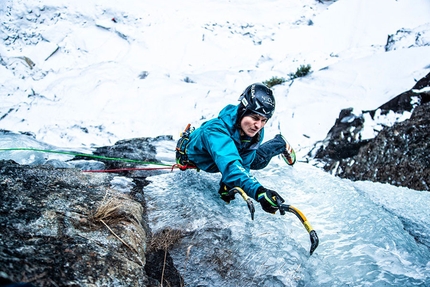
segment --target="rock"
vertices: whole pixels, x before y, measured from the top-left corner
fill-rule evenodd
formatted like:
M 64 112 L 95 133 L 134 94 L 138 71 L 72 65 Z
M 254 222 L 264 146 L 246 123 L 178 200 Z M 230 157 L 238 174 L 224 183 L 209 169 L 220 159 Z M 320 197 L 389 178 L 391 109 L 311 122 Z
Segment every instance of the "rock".
M 177 270 L 175 266 L 172 258 L 168 252 L 167 253 L 163 250 L 157 249 L 152 252 L 147 254 L 147 265 L 146 269 L 148 276 L 152 282 L 152 284 L 157 284 L 163 277 L 163 286 L 184 286 L 184 282 L 182 277 Z
M 360 148 L 368 143 L 368 140 L 362 140 L 360 133 L 363 127 L 364 119 L 362 116 L 357 116 L 352 113 L 353 109 L 349 108 L 341 111 L 339 117 L 336 121 L 334 126 L 331 128 L 325 141 L 316 154 L 314 158 L 321 159 L 327 159 L 337 161 L 355 156 L 357 155 Z
M 145 269 L 145 257 L 147 237 L 143 215 L 144 207 L 142 202 L 136 201 L 133 193 L 142 193 L 142 184 L 138 184 L 130 194 L 125 194 L 110 188 L 113 175 L 102 173 L 85 173 L 75 169 L 54 168 L 50 166 L 22 166 L 11 161 L 0 161 L 0 226 L 2 231 L 0 235 L 0 269 L 12 282 L 29 282 L 39 286 L 148 286 L 148 279 Z
M 136 167 L 138 162 L 106 159 L 111 158 L 158 162 L 155 158 L 156 152 L 153 142 L 159 140 L 171 140 L 170 136 L 161 136 L 157 138 L 138 138 L 120 141 L 113 146 L 100 148 L 94 153 L 101 158 L 94 162 L 93 157 L 78 156 L 66 162 L 59 160 L 41 160 L 41 164 L 21 165 L 12 160 L 0 160 L 0 227 L 2 231 L 0 235 L 0 287 L 10 283 L 25 282 L 40 286 L 160 286 L 160 280 L 167 286 L 183 286 L 183 279 L 174 266 L 166 246 L 162 247 L 152 243 L 160 241 L 159 236 L 152 234 L 146 222 L 146 212 L 144 188 L 148 183 L 146 177 L 154 173 L 143 170 L 117 173 L 95 173 L 90 171 L 96 169 Z
M 317 165 L 321 165 L 323 169 L 343 178 L 354 180 L 368 180 L 396 185 L 421 190 L 429 190 L 430 182 L 429 172 L 430 163 L 429 154 L 430 150 L 428 141 L 430 130 L 429 124 L 430 120 L 430 73 L 418 81 L 412 89 L 401 94 L 374 110 L 366 111 L 359 115 L 354 114 L 352 108 L 342 110 L 334 125 L 328 133 L 326 139 L 318 144 L 309 155 L 318 161 Z M 380 130 L 374 130 L 376 136 L 372 138 L 363 138 L 362 134 L 365 123 L 365 118 L 374 119 L 375 114 L 386 115 L 390 113 L 400 114 L 413 111 L 409 119 L 398 122 L 390 126 L 381 125 Z
M 105 164 L 105 169 L 118 169 L 122 168 L 133 167 L 144 162 L 151 162 L 156 163 L 160 162 L 156 158 L 156 149 L 152 142 L 160 140 L 172 140 L 172 136 L 160 136 L 156 138 L 144 138 L 146 137 L 121 140 L 117 142 L 112 146 L 98 147 L 93 153 L 94 155 L 99 156 L 107 157 L 111 159 L 97 159 Z M 74 159 L 75 160 L 83 159 L 90 160 L 93 158 L 89 158 L 79 156 Z M 122 159 L 126 158 L 131 161 L 114 160 L 115 158 Z
M 388 183 L 393 185 L 406 187 L 418 190 L 430 190 L 430 144 L 429 140 L 430 136 L 430 102 L 420 106 L 415 109 L 410 119 L 396 124 L 381 131 L 374 140 L 361 148 L 351 163 L 347 162 L 343 162 L 340 166 L 340 171 L 337 175 L 343 178 L 347 178 L 353 180 L 370 180 L 376 182 Z
M 105 147 L 101 147 L 97 148 L 94 152 L 95 155 L 101 155 L 113 158 L 126 158 L 131 160 L 156 162 L 157 161 L 155 157 L 156 153 L 155 147 L 151 143 L 153 138 L 138 138 L 134 139 L 123 140 L 116 142 L 114 146 Z M 129 166 L 136 163 L 128 163 L 111 161 L 107 163 L 109 168 L 119 168 Z

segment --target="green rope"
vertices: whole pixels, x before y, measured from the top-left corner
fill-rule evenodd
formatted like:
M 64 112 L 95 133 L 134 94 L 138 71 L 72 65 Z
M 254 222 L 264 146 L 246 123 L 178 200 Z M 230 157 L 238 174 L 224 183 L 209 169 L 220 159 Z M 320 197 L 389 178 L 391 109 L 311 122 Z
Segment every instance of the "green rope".
M 101 156 L 90 154 L 80 153 L 76 152 L 60 151 L 44 149 L 28 148 L 0 148 L 0 151 L 30 151 L 39 152 L 52 153 L 69 155 L 76 156 L 88 157 L 92 158 L 108 160 L 116 161 L 129 162 L 139 164 L 144 164 L 148 165 L 150 164 L 155 165 L 166 166 L 170 166 L 172 165 L 154 162 L 150 162 L 137 160 L 122 158 L 109 157 Z

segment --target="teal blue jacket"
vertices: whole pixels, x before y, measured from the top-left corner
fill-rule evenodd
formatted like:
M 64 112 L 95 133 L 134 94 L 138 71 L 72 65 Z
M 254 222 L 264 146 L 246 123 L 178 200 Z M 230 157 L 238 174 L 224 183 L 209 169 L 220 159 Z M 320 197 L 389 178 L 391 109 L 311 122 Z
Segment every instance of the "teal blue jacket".
M 235 125 L 237 116 L 238 106 L 228 105 L 220 112 L 218 117 L 204 123 L 190 134 L 188 143 L 185 150 L 188 157 L 199 169 L 212 173 L 220 172 L 222 176 L 221 182 L 230 187 L 240 187 L 251 197 L 255 199 L 256 191 L 262 185 L 250 173 L 250 166 L 255 157 L 257 148 L 259 147 L 263 139 L 264 133 L 264 128 L 260 132 L 260 138 L 258 142 L 252 143 L 252 138 L 240 136 L 240 131 Z

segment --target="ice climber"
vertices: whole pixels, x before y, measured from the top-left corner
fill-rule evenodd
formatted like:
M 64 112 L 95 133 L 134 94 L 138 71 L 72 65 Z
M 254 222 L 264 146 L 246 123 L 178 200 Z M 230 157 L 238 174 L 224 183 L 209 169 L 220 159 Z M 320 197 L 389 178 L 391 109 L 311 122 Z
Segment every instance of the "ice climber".
M 250 170 L 258 170 L 266 167 L 274 156 L 281 155 L 287 164 L 292 165 L 296 162 L 295 152 L 283 136 L 279 134 L 272 139 L 262 144 L 264 133 L 264 127 L 275 111 L 275 99 L 271 89 L 259 82 L 248 86 L 240 96 L 238 105 L 228 105 L 221 110 L 218 117 L 205 122 L 197 129 L 192 128 L 188 125 L 178 142 L 176 150 L 177 163 L 184 169 L 192 167 L 211 173 L 220 172 L 222 176 L 219 191 L 221 198 L 228 203 L 235 198 L 234 193 L 228 192 L 235 187 L 241 188 L 247 195 L 260 203 L 263 210 L 270 213 L 275 213 L 278 209 L 278 203 L 285 201 L 276 191 L 264 188 L 255 177 L 250 174 Z

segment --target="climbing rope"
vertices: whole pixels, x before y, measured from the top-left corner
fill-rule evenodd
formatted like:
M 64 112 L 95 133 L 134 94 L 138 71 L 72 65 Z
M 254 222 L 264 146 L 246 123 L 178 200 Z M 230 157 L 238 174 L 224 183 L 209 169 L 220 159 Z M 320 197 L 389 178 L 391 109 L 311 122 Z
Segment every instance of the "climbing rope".
M 172 171 L 176 168 L 183 170 L 195 168 L 194 166 L 185 166 L 177 163 L 175 164 L 165 164 L 157 162 L 153 162 L 137 160 L 129 159 L 125 158 L 109 157 L 70 151 L 63 151 L 46 149 L 28 148 L 0 148 L 0 151 L 27 151 L 49 153 L 60 154 L 73 156 L 78 157 L 78 156 L 99 159 L 103 160 L 116 161 L 122 162 L 139 164 L 146 165 L 157 165 L 163 167 L 141 167 L 121 168 L 117 169 L 95 170 L 82 170 L 85 172 L 122 172 L 126 171 L 147 170 L 165 170 L 169 169 Z

